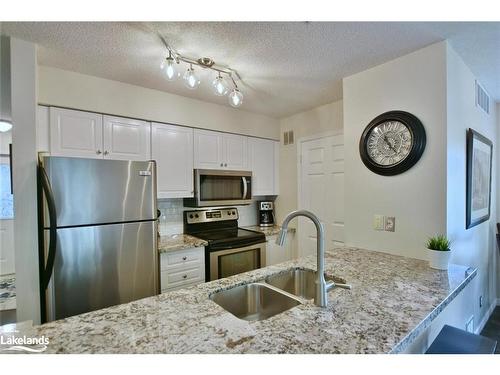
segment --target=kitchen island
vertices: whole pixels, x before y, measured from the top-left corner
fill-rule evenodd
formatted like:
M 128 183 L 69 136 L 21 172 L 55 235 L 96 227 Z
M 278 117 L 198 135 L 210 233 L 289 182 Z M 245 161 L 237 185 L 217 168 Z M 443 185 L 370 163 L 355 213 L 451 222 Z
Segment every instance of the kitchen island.
M 432 270 L 425 261 L 354 248 L 336 248 L 325 253 L 325 273 L 346 279 L 352 286 L 352 290 L 334 289 L 328 293 L 328 308 L 318 308 L 310 301 L 262 321 L 248 322 L 237 318 L 209 299 L 209 295 L 235 286 L 262 280 L 266 277 L 295 267 L 315 269 L 316 263 L 314 256 L 299 259 L 184 289 L 34 327 L 33 334 L 47 336 L 50 342 L 45 353 L 397 353 L 403 351 L 461 291 L 476 276 L 476 270 L 452 264 L 448 271 Z

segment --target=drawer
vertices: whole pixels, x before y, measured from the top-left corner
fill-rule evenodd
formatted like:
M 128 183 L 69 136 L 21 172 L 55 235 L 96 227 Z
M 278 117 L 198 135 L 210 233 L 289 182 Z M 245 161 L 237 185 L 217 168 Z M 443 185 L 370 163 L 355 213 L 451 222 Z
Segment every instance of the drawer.
M 162 271 L 165 270 L 180 267 L 191 267 L 195 266 L 199 264 L 204 264 L 204 247 L 200 247 L 198 248 L 193 248 L 164 253 L 161 254 L 160 263 L 161 263 L 160 268 Z
M 204 282 L 205 276 L 205 265 L 200 263 L 197 267 L 181 269 L 166 270 L 161 272 L 161 290 L 176 288 L 187 285 L 191 285 L 200 282 Z

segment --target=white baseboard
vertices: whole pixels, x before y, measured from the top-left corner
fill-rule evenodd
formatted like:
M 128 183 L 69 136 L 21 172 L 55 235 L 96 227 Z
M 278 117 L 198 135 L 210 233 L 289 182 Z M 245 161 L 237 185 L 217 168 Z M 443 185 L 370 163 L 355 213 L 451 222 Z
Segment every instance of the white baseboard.
M 496 306 L 500 305 L 500 299 L 495 299 L 497 300 L 493 300 L 487 311 L 482 320 L 479 324 L 477 328 L 475 330 L 475 334 L 480 334 L 493 312 L 496 307 Z

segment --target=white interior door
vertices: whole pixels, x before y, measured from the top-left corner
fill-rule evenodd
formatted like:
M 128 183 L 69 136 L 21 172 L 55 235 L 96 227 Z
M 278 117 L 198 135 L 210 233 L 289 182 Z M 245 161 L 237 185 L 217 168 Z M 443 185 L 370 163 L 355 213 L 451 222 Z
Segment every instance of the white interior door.
M 327 249 L 336 246 L 343 245 L 344 241 L 344 148 L 342 134 L 304 141 L 300 143 L 301 158 L 300 189 L 299 208 L 308 210 L 318 215 L 323 225 L 325 233 L 325 245 Z M 314 224 L 308 219 L 301 218 L 299 222 L 298 235 L 299 250 L 297 255 L 302 256 L 314 254 L 316 250 L 316 230 Z

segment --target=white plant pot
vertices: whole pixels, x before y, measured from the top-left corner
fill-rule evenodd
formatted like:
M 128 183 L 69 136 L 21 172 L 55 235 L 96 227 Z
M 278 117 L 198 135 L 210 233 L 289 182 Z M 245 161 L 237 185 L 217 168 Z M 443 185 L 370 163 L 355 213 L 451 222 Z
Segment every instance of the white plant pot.
M 429 264 L 431 268 L 442 270 L 446 270 L 448 269 L 448 265 L 451 253 L 451 251 L 443 251 L 427 249 L 428 253 Z

